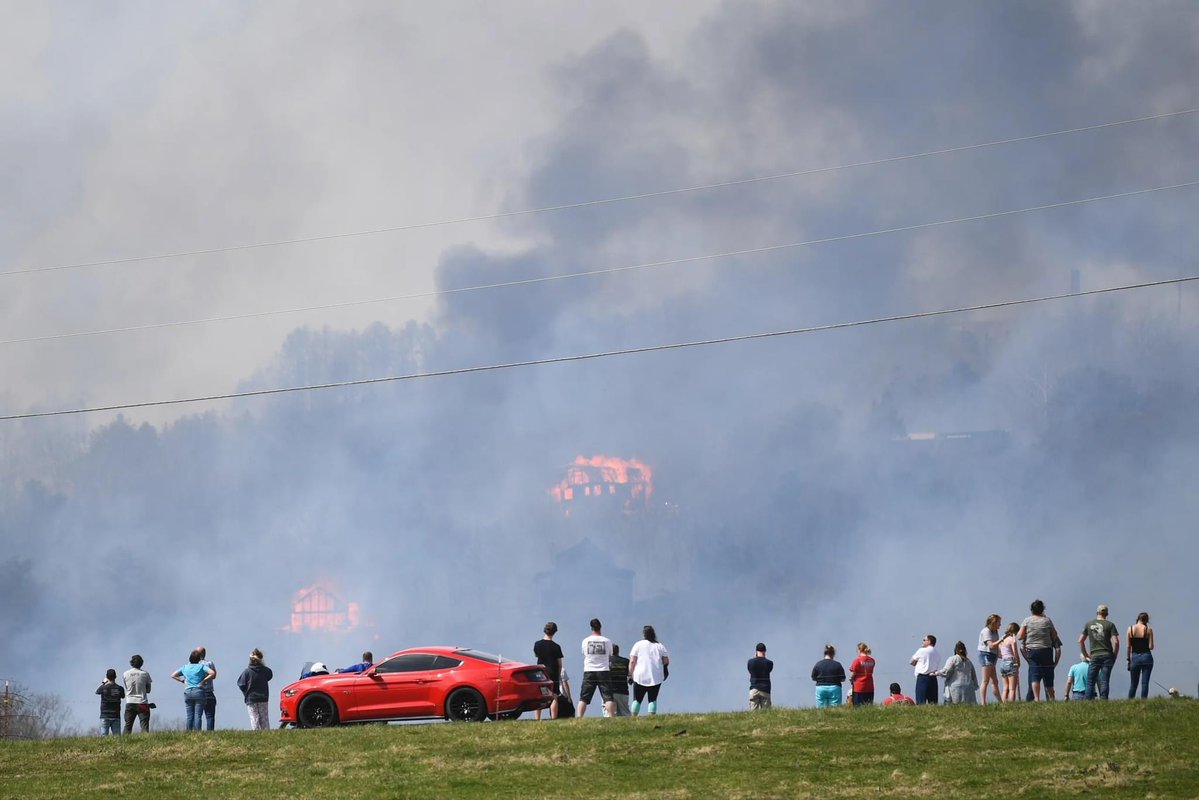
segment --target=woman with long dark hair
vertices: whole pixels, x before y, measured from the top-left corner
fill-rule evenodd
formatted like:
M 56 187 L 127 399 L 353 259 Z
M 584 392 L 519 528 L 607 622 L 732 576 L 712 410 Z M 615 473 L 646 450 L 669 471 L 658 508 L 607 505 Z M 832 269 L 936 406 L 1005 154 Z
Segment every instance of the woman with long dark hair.
M 1142 699 L 1147 697 L 1153 665 L 1154 632 L 1149 623 L 1149 616 L 1147 612 L 1140 612 L 1135 623 L 1127 631 L 1128 646 L 1127 651 L 1127 661 L 1130 677 L 1129 699 L 1134 699 L 1139 681 Z
M 631 712 L 634 717 L 638 716 L 643 700 L 648 697 L 647 714 L 656 716 L 657 708 L 657 699 L 661 685 L 668 676 L 669 654 L 664 645 L 658 641 L 653 625 L 644 625 L 643 630 L 643 639 L 634 644 L 630 652 L 629 671 L 633 681 L 634 700 L 631 705 Z
M 962 641 L 958 641 L 955 646 L 953 655 L 946 662 L 940 673 L 945 679 L 945 687 L 946 701 L 951 704 L 977 704 L 976 691 L 978 687 L 978 680 L 974 666 L 968 657 L 966 645 Z

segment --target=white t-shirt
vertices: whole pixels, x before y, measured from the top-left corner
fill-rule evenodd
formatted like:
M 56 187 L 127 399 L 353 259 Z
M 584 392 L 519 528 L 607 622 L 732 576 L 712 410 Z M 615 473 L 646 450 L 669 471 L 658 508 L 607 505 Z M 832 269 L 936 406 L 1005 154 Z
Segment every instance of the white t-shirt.
M 942 665 L 942 661 L 939 654 L 933 646 L 926 646 L 918 649 L 912 657 L 916 662 L 914 666 L 914 674 L 918 676 L 923 674 L 926 675 L 939 671 Z
M 636 664 L 633 670 L 632 677 L 635 683 L 644 686 L 655 686 L 661 684 L 665 679 L 663 668 L 663 657 L 669 658 L 669 653 L 661 642 L 652 643 L 644 639 L 634 644 L 630 653 L 630 660 L 636 659 Z
M 997 632 L 993 632 L 988 628 L 985 625 L 980 632 L 979 637 L 978 652 L 990 652 L 992 642 L 996 642 L 1003 637 Z
M 594 634 L 583 639 L 581 648 L 584 657 L 583 672 L 605 672 L 610 670 L 610 660 L 612 645 L 611 640 L 601 635 Z

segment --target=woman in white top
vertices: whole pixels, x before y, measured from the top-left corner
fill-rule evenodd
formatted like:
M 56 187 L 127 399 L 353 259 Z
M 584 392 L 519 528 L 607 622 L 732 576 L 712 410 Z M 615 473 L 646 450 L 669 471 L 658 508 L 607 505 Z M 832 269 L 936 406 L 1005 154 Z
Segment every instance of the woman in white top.
M 634 700 L 631 706 L 632 716 L 638 716 L 642 701 L 648 695 L 648 715 L 655 715 L 657 710 L 657 699 L 661 683 L 668 677 L 669 654 L 665 647 L 658 641 L 653 626 L 647 624 L 643 629 L 643 639 L 635 643 L 630 653 L 629 669 L 634 691 Z

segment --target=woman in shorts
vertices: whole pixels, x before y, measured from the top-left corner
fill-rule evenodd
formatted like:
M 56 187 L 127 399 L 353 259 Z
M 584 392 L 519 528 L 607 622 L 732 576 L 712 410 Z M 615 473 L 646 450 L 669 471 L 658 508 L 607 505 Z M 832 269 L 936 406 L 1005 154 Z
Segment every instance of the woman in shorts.
M 1019 700 L 1019 674 L 1020 664 L 1017 635 L 1020 626 L 1013 622 L 1007 626 L 1004 636 L 998 643 L 999 659 L 998 672 L 1003 681 L 1002 703 L 1015 702 Z
M 998 642 L 1002 638 L 999 633 L 1001 618 L 999 614 L 991 614 L 987 618 L 983 627 L 979 634 L 978 645 L 978 658 L 982 671 L 981 704 L 986 706 L 988 685 L 993 687 L 994 697 L 998 701 L 1001 696 L 996 667 L 998 660 Z

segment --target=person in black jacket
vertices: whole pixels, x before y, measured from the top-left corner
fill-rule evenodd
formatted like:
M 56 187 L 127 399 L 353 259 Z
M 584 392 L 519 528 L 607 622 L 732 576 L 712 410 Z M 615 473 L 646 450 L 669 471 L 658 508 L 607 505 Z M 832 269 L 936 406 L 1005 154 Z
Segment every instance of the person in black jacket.
M 263 653 L 256 648 L 250 652 L 249 664 L 237 680 L 237 685 L 243 694 L 248 711 L 252 730 L 266 730 L 270 728 L 268 716 L 269 690 L 269 682 L 273 677 L 273 671 L 263 663 Z

